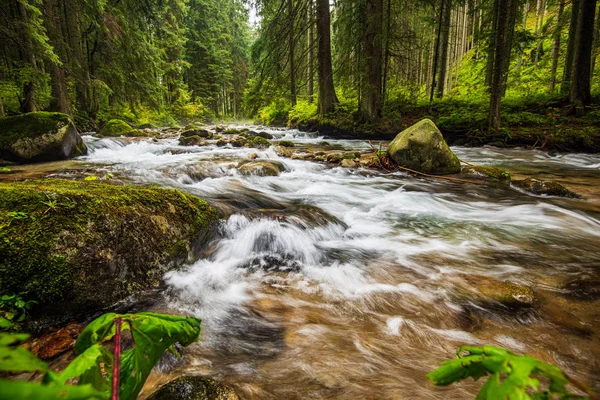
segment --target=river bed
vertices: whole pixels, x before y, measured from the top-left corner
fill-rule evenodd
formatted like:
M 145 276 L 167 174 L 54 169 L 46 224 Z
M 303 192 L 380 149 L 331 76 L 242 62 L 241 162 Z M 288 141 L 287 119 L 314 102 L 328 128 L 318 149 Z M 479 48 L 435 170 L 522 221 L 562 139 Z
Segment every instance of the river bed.
M 262 150 L 213 146 L 181 147 L 175 138 L 157 140 L 97 139 L 87 135 L 89 156 L 51 168 L 40 168 L 27 176 L 68 175 L 88 172 L 121 180 L 178 188 L 205 198 L 223 214 L 218 237 L 209 245 L 200 261 L 165 276 L 166 288 L 156 299 L 155 309 L 191 314 L 203 319 L 201 341 L 188 348 L 181 362 L 154 371 L 141 396 L 177 374 L 205 374 L 234 387 L 242 399 L 473 399 L 482 383 L 469 381 L 444 388 L 434 387 L 425 377 L 441 360 L 452 358 L 458 345 L 493 344 L 555 363 L 574 377 L 600 392 L 600 155 L 550 154 L 532 150 L 484 148 L 452 148 L 460 158 L 476 164 L 503 167 L 515 177 L 531 176 L 557 180 L 585 197 L 580 200 L 529 195 L 507 185 L 476 185 L 362 169 L 351 169 L 280 157 L 272 149 Z M 532 306 L 515 309 L 494 303 L 476 288 L 489 282 L 508 281 L 533 288 L 536 298 Z M 285 171 L 275 177 L 243 176 L 234 166 L 252 154 L 284 163 Z M 315 145 L 323 139 L 295 130 L 266 130 L 274 136 L 295 142 L 297 146 Z M 371 145 L 365 141 L 326 141 L 347 150 L 368 151 Z

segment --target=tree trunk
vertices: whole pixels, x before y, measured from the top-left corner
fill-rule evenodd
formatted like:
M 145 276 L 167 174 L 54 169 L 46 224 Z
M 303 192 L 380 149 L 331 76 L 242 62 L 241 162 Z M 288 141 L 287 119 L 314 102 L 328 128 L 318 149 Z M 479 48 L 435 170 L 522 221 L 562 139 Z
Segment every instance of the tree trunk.
M 516 69 L 516 73 L 517 79 L 520 79 L 521 70 L 523 61 L 524 47 L 523 49 L 520 42 L 519 44 L 519 49 L 517 65 Z M 527 1 L 523 6 L 523 13 L 522 30 L 526 32 L 527 26 L 527 19 L 529 11 L 529 2 Z
M 593 41 L 593 35 L 590 35 L 594 27 L 594 20 L 596 8 L 596 0 L 581 0 L 579 14 L 574 57 L 573 62 L 573 71 L 570 95 L 570 102 L 574 104 L 590 105 L 591 101 L 590 80 L 591 82 L 591 65 Z
M 450 37 L 450 24 L 452 5 L 450 0 L 445 0 L 443 3 L 443 7 L 441 29 L 440 45 L 441 47 L 439 64 L 440 62 L 439 75 L 438 79 L 439 83 L 436 89 L 436 97 L 440 98 L 444 96 L 444 91 L 447 78 L 449 41 Z
M 67 36 L 67 40 L 70 57 L 69 68 L 74 78 L 77 108 L 91 115 L 93 108 L 90 101 L 88 82 L 89 82 L 89 75 L 87 59 L 84 55 L 84 45 L 80 27 L 80 23 L 81 16 L 79 0 L 62 0 Z
M 490 33 L 486 66 L 486 74 L 485 85 L 489 87 L 492 83 L 493 73 L 494 75 L 495 58 L 497 46 L 496 41 L 497 41 L 498 21 L 499 16 L 501 13 L 504 14 L 504 10 L 500 11 L 500 0 L 494 0 L 493 10 L 492 15 L 492 28 Z
M 382 97 L 381 104 L 385 105 L 386 100 L 387 96 L 387 85 L 389 65 L 390 53 L 390 44 L 391 22 L 391 0 L 387 0 L 386 15 L 387 13 L 385 36 L 385 43 L 384 58 L 383 69 L 382 92 Z
M 330 17 L 329 0 L 317 0 L 317 25 L 318 47 L 318 60 L 319 64 L 318 75 L 318 85 L 319 92 L 318 97 L 320 114 L 326 114 L 334 111 L 335 106 L 338 102 L 333 83 L 333 76 L 331 56 L 330 27 Z
M 592 76 L 593 76 L 596 65 L 596 60 L 600 51 L 600 6 L 599 4 L 596 14 L 596 23 L 594 31 L 594 43 L 592 57 L 592 65 L 591 70 Z
M 435 52 L 433 61 L 432 74 L 432 80 L 430 96 L 430 104 L 433 100 L 434 94 L 436 87 L 436 78 L 440 56 L 439 56 L 441 44 L 441 37 L 443 21 L 443 16 L 445 8 L 446 0 L 442 0 L 438 17 L 438 22 L 437 35 L 435 45 Z
M 583 0 L 572 0 L 571 15 L 567 48 L 564 67 L 563 77 L 560 91 L 562 95 L 569 95 L 570 93 L 572 74 L 577 32 L 578 18 L 579 20 L 580 2 Z
M 550 92 L 553 92 L 555 88 L 559 54 L 561 37 L 562 23 L 562 15 L 564 10 L 565 0 L 560 0 L 559 7 L 557 12 L 556 25 L 554 33 L 553 43 L 552 50 L 552 60 L 551 73 L 549 87 Z
M 296 105 L 297 98 L 296 91 L 296 76 L 295 65 L 294 52 L 295 48 L 294 37 L 294 13 L 293 0 L 287 0 L 287 4 L 289 20 L 289 54 L 290 76 L 290 91 L 292 107 Z
M 30 81 L 23 84 L 22 92 L 22 96 L 20 100 L 20 112 L 26 113 L 29 112 L 34 112 L 38 110 L 37 104 L 35 98 L 35 92 L 36 86 L 34 81 Z M 25 62 L 29 63 L 33 69 L 37 69 L 37 65 L 34 54 L 32 45 L 27 32 L 22 32 L 23 38 L 23 57 Z M 25 8 L 22 2 L 17 1 L 17 7 L 19 19 L 23 27 L 26 26 L 29 17 Z
M 314 63 L 314 53 L 313 49 L 314 41 L 314 29 L 313 6 L 313 0 L 309 0 L 308 9 L 308 21 L 309 25 L 308 32 L 308 52 L 307 83 L 307 94 L 308 102 L 312 103 L 314 99 L 314 73 L 313 69 Z
M 50 60 L 50 73 L 52 80 L 52 98 L 50 102 L 50 110 L 72 115 L 71 106 L 66 83 L 64 65 Z M 49 38 L 55 52 L 64 60 L 64 39 L 62 36 L 62 30 L 60 29 L 61 21 L 58 11 L 60 6 L 56 0 L 45 0 L 44 4 L 46 13 L 45 23 Z
M 359 110 L 360 120 L 364 122 L 373 121 L 380 117 L 381 113 L 382 71 L 382 57 L 383 53 L 382 44 L 383 20 L 383 0 L 366 0 L 366 14 L 365 23 L 363 27 L 363 46 L 362 66 L 363 80 L 361 100 L 359 106 Z
M 489 127 L 496 130 L 501 127 L 501 100 L 506 83 L 506 77 L 510 60 L 510 50 L 512 46 L 512 40 L 514 29 L 514 24 L 516 17 L 516 8 L 518 4 L 518 0 L 505 0 L 506 7 L 504 11 L 499 13 L 497 19 L 496 44 L 494 58 L 494 64 L 492 78 L 492 83 L 490 87 L 490 100 Z

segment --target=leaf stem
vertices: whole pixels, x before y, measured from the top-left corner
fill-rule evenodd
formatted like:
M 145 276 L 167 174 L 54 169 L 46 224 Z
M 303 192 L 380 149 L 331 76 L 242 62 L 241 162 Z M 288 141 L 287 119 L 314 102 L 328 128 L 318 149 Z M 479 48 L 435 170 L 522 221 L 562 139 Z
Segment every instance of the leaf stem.
M 112 384 L 112 393 L 111 400 L 119 400 L 119 383 L 120 367 L 121 345 L 121 326 L 122 322 L 121 318 L 115 318 L 115 332 L 114 355 L 113 369 Z

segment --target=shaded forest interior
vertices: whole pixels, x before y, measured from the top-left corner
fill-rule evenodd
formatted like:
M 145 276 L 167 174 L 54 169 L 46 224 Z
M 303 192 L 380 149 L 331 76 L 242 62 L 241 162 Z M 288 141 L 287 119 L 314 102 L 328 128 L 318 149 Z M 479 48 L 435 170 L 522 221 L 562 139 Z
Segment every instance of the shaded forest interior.
M 121 118 L 133 124 L 173 124 L 183 121 L 251 120 L 267 124 L 283 124 L 341 132 L 396 133 L 420 117 L 431 116 L 444 132 L 467 132 L 501 139 L 521 131 L 544 129 L 545 135 L 597 135 L 600 125 L 600 69 L 597 61 L 600 50 L 600 11 L 596 0 L 257 0 L 250 3 L 242 0 L 119 0 L 97 1 L 71 0 L 6 0 L 0 6 L 0 116 L 40 110 L 59 111 L 71 115 L 81 129 L 96 129 L 112 118 Z

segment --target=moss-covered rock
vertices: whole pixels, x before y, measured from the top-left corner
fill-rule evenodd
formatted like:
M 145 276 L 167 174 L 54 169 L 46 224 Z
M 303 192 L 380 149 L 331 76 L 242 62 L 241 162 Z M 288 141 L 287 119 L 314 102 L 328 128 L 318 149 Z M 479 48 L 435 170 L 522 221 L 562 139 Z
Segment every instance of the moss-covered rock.
M 424 119 L 398 134 L 388 147 L 388 155 L 394 162 L 401 166 L 425 173 L 436 174 L 444 174 L 459 173 L 461 170 L 460 162 L 454 153 L 450 150 L 441 133 L 434 123 L 428 119 Z
M 243 147 L 247 145 L 248 144 L 248 140 L 244 137 L 238 135 L 231 138 L 229 143 L 234 147 Z
M 258 132 L 257 135 L 258 136 L 262 137 L 266 139 L 271 140 L 274 138 L 273 135 L 272 135 L 267 132 L 261 131 L 262 132 Z
M 520 181 L 514 181 L 514 185 L 521 189 L 536 195 L 541 195 L 561 197 L 572 198 L 580 198 L 579 195 L 566 188 L 556 181 L 547 181 L 535 179 L 530 177 Z
M 292 157 L 293 152 L 292 151 L 290 148 L 288 148 L 281 146 L 278 145 L 273 148 L 276 154 L 282 157 Z
M 217 216 L 216 211 L 203 200 L 176 190 L 128 186 L 119 186 L 96 182 L 47 179 L 20 183 L 0 183 L 0 293 L 21 293 L 27 298 L 39 301 L 37 315 L 63 315 L 85 313 L 101 309 L 140 291 L 158 286 L 165 272 L 198 255 L 205 238 Z
M 283 164 L 279 162 L 275 161 L 267 160 L 255 160 L 253 161 L 247 161 L 243 162 L 238 165 L 239 171 L 242 175 L 272 176 L 278 176 L 285 168 Z
M 210 378 L 199 376 L 182 376 L 164 385 L 150 396 L 147 400 L 240 400 L 233 389 L 218 382 Z
M 278 144 L 279 146 L 288 147 L 293 147 L 295 146 L 293 142 L 288 140 L 280 140 Z
M 197 136 L 203 138 L 211 138 L 213 134 L 209 131 L 205 129 L 199 128 L 195 128 L 191 129 L 187 129 L 183 132 L 182 132 L 180 136 L 183 137 L 188 137 Z
M 511 182 L 510 174 L 502 169 L 494 167 L 488 166 L 469 166 L 461 169 L 461 177 L 473 179 L 482 179 L 500 182 Z
M 100 131 L 96 134 L 101 137 L 113 137 L 124 136 L 137 137 L 146 136 L 145 132 L 132 128 L 129 124 L 121 120 L 117 119 L 112 119 L 105 124 Z
M 87 148 L 78 133 L 73 123 L 65 113 L 35 112 L 0 119 L 0 159 L 21 163 L 26 163 L 62 160 L 87 154 Z
M 357 167 L 357 163 L 352 159 L 343 159 L 341 162 L 341 167 L 348 168 L 355 168 Z
M 181 136 L 179 139 L 179 145 L 186 146 L 203 146 L 207 145 L 205 139 L 199 136 Z
M 271 143 L 266 139 L 260 136 L 254 136 L 249 142 L 250 147 L 257 148 L 263 148 L 261 149 L 267 148 L 271 146 Z
M 501 281 L 491 278 L 479 275 L 459 275 L 461 281 L 457 282 L 457 295 L 461 298 L 478 304 L 485 307 L 501 306 L 511 308 L 532 307 L 536 301 L 536 297 L 531 288 L 508 281 Z

